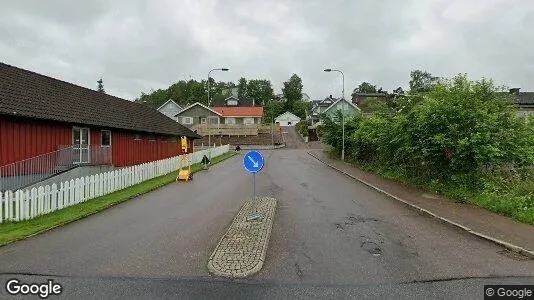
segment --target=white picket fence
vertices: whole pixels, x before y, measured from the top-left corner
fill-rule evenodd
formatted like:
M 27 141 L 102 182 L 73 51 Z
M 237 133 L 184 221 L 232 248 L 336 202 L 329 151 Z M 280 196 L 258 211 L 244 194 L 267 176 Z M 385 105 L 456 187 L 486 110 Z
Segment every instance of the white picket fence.
M 8 221 L 19 221 L 28 220 L 46 214 L 111 193 L 159 176 L 165 175 L 177 170 L 182 156 L 177 156 L 170 158 L 156 161 L 89 176 L 81 177 L 57 184 L 41 186 L 35 188 L 23 190 L 0 192 L 0 223 Z M 201 162 L 203 155 L 209 156 L 209 150 L 211 150 L 211 158 L 229 152 L 229 144 L 219 147 L 193 152 L 191 160 L 193 164 Z

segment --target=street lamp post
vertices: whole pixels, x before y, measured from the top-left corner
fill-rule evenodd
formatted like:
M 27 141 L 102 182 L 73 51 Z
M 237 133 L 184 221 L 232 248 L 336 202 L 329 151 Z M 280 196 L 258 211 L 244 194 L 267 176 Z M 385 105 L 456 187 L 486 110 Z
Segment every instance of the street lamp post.
M 211 105 L 210 92 L 210 75 L 212 71 L 227 71 L 230 69 L 226 68 L 214 68 L 216 69 L 212 69 L 208 72 L 207 87 L 208 103 L 208 107 L 212 106 Z M 211 147 L 211 136 L 209 120 L 209 115 L 206 119 L 208 134 L 208 149 L 212 148 Z M 209 158 L 211 161 L 211 151 L 209 151 Z
M 271 129 L 272 145 L 272 146 L 273 151 L 275 147 L 274 146 L 274 114 L 272 117 Z
M 344 161 L 345 157 L 345 143 L 344 120 L 345 114 L 342 108 L 342 147 L 341 160 Z M 324 69 L 325 72 L 333 72 L 333 71 L 341 73 L 342 77 L 342 98 L 345 102 L 344 93 L 344 73 L 340 70 L 333 69 L 327 68 L 329 69 Z

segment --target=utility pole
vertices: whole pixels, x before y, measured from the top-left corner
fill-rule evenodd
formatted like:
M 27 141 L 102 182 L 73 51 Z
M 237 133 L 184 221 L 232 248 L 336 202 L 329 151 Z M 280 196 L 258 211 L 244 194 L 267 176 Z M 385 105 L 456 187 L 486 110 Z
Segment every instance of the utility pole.
M 274 116 L 272 116 L 271 130 L 272 140 L 272 144 L 273 150 L 275 149 L 274 144 Z

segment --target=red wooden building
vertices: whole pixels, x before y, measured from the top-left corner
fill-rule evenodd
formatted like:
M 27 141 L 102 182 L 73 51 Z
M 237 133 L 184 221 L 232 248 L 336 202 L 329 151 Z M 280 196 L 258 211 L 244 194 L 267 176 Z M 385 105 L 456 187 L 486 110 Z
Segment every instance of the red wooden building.
M 174 156 L 181 154 L 180 137 L 185 136 L 191 139 L 201 138 L 197 134 L 150 107 L 29 71 L 0 63 L 0 168 L 51 153 L 70 147 L 69 157 L 55 157 L 51 167 L 60 160 L 71 160 L 75 164 L 111 164 L 118 167 L 138 164 Z

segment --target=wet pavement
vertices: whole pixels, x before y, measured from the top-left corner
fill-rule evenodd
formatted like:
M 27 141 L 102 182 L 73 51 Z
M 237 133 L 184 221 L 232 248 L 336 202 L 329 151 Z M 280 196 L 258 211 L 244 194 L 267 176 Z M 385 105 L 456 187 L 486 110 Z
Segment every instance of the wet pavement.
M 506 254 L 501 247 L 440 222 L 409 208 L 326 166 L 302 150 L 285 150 L 261 151 L 266 159 L 266 167 L 256 178 L 258 195 L 274 197 L 279 201 L 263 270 L 251 277 L 237 282 L 301 285 L 305 288 L 311 288 L 315 285 L 342 285 L 355 286 L 483 277 L 534 276 L 534 260 L 526 260 Z M 210 276 L 207 269 L 208 258 L 244 201 L 252 195 L 252 177 L 243 170 L 242 153 L 195 175 L 192 182 L 172 184 L 82 220 L 23 241 L 0 248 L 0 273 L 20 273 L 102 278 L 166 278 L 208 282 L 216 279 Z M 476 281 L 469 291 L 482 287 L 482 279 Z

